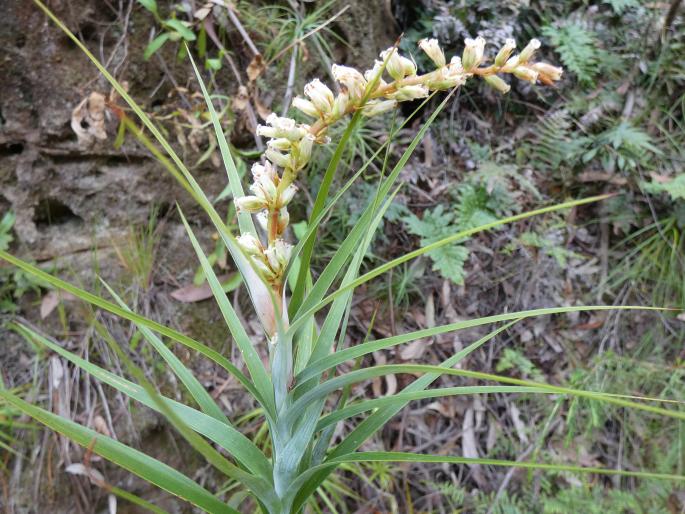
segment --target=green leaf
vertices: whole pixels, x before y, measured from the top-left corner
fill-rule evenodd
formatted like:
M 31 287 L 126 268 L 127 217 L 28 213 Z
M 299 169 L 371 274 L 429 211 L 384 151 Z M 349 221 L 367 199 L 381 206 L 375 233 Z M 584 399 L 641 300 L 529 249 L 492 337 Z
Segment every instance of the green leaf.
M 149 43 L 145 49 L 143 56 L 145 60 L 149 60 L 149 58 L 163 46 L 169 39 L 171 34 L 167 32 L 164 32 L 156 37 Z
M 317 425 L 316 430 L 321 430 L 331 425 L 364 412 L 385 407 L 399 402 L 406 403 L 417 400 L 450 396 L 498 393 L 510 394 L 521 393 L 533 393 L 552 394 L 544 389 L 532 387 L 508 386 L 461 386 L 459 387 L 452 387 L 432 389 L 421 391 L 400 392 L 389 396 L 356 402 L 323 417 Z
M 537 215 L 556 211 L 605 199 L 612 195 L 601 195 L 579 200 L 575 200 L 546 207 L 507 217 L 488 224 L 461 231 L 434 243 L 427 245 L 388 262 L 368 272 L 349 284 L 340 288 L 322 300 L 317 304 L 309 307 L 309 304 L 317 300 L 312 299 L 312 302 L 306 302 L 302 308 L 308 308 L 297 317 L 293 322 L 289 330 L 294 332 L 301 326 L 302 320 L 314 314 L 348 290 L 353 289 L 366 282 L 405 262 L 447 245 L 457 242 L 474 234 Z
M 153 13 L 156 14 L 158 11 L 156 0 L 137 0 L 144 8 Z
M 685 200 L 685 173 L 676 176 L 668 181 L 662 182 L 658 182 L 654 180 L 651 182 L 642 182 L 641 184 L 646 192 L 653 194 L 658 194 L 664 192 L 668 193 L 672 200 Z
M 420 237 L 420 245 L 425 246 L 441 240 L 454 232 L 455 213 L 451 212 L 445 212 L 444 205 L 440 204 L 431 211 L 425 211 L 422 220 L 412 214 L 403 220 L 410 232 Z M 468 249 L 460 243 L 449 244 L 427 253 L 433 262 L 433 270 L 437 271 L 444 277 L 459 285 L 464 283 L 464 265 L 469 254 Z
M 222 286 L 180 208 L 179 213 L 206 277 L 215 299 L 219 307 L 225 322 L 241 353 L 257 389 L 266 400 L 265 408 L 275 415 L 275 405 L 273 401 L 273 386 L 261 359 L 227 297 Z
M 5 390 L 0 389 L 0 397 L 32 418 L 84 447 L 160 488 L 193 504 L 211 514 L 240 514 L 235 510 L 229 507 L 205 489 L 175 469 L 141 452 L 83 426 L 28 403 Z
M 161 398 L 175 414 L 186 422 L 190 428 L 203 435 L 230 453 L 245 467 L 267 479 L 271 479 L 271 465 L 258 448 L 246 437 L 234 428 L 190 407 L 165 397 Z M 160 411 L 152 397 L 140 386 L 93 364 L 79 357 L 23 325 L 13 326 L 21 335 L 37 344 L 45 346 L 90 374 L 95 378 L 154 410 Z
M 230 425 L 229 420 L 210 395 L 194 376 L 164 343 L 161 339 L 156 336 L 152 331 L 140 323 L 136 323 L 136 326 L 145 339 L 151 344 L 162 358 L 169 366 L 173 372 L 180 380 L 193 398 L 205 413 L 225 424 Z M 115 300 L 121 307 L 129 312 L 133 312 L 104 280 L 100 280 Z
M 181 37 L 187 41 L 194 41 L 196 38 L 196 36 L 189 26 L 189 24 L 180 20 L 171 18 L 173 19 L 168 19 L 163 22 L 165 26 L 177 32 Z
M 154 331 L 166 336 L 183 345 L 197 351 L 223 368 L 236 378 L 260 403 L 264 402 L 260 393 L 246 376 L 227 359 L 221 354 L 201 343 L 170 328 L 134 313 L 130 312 L 95 295 L 79 288 L 47 273 L 32 265 L 15 257 L 8 253 L 0 250 L 0 258 L 27 272 L 31 275 L 59 289 L 69 292 L 80 299 L 129 321 L 141 324 Z

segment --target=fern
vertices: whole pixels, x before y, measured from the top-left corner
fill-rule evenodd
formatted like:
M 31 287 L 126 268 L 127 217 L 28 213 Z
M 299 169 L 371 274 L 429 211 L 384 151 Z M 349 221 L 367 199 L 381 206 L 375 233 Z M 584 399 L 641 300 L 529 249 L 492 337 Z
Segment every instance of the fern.
M 577 136 L 573 131 L 573 123 L 570 114 L 565 110 L 558 110 L 539 119 L 539 123 L 533 128 L 533 137 L 531 142 L 525 144 L 523 151 L 531 164 L 536 167 L 548 171 L 557 171 L 563 163 L 564 167 L 572 168 L 577 164 L 587 143 L 587 138 Z
M 643 182 L 642 185 L 645 191 L 652 194 L 658 194 L 664 192 L 668 193 L 672 200 L 685 200 L 685 174 L 680 174 L 668 181 L 662 182 L 652 181 L 651 183 Z
M 570 22 L 560 26 L 547 26 L 543 28 L 543 34 L 550 39 L 551 44 L 555 47 L 565 67 L 576 75 L 579 81 L 588 84 L 592 84 L 594 78 L 599 71 L 600 55 L 597 43 L 597 38 L 594 32 L 588 29 L 578 22 Z
M 620 15 L 626 10 L 635 7 L 639 6 L 639 0 L 605 0 L 604 3 L 611 6 L 615 14 Z
M 617 169 L 621 170 L 634 168 L 639 164 L 646 164 L 650 154 L 659 155 L 663 152 L 653 144 L 650 135 L 639 128 L 630 125 L 627 121 L 623 120 L 613 127 L 597 135 L 592 142 L 590 150 L 586 151 L 583 156 L 583 162 L 588 162 L 596 157 L 599 157 L 605 170 L 612 172 Z
M 445 212 L 445 206 L 440 204 L 431 211 L 426 211 L 421 219 L 412 214 L 405 218 L 404 222 L 411 233 L 420 237 L 420 242 L 423 247 L 455 233 L 459 229 L 453 212 Z M 444 277 L 459 285 L 464 283 L 464 266 L 469 253 L 467 248 L 461 243 L 451 244 L 432 251 L 427 254 L 433 262 L 433 270 L 437 271 Z

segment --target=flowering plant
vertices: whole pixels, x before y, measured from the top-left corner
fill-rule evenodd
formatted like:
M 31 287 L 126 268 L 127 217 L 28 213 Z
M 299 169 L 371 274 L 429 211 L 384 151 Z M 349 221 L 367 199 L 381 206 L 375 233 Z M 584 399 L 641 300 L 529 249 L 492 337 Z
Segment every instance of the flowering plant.
M 685 420 L 684 413 L 624 397 L 466 370 L 454 366 L 518 321 L 535 316 L 594 310 L 649 308 L 625 306 L 563 306 L 508 313 L 467 320 L 346 346 L 345 336 L 354 288 L 409 260 L 473 234 L 528 217 L 596 201 L 604 196 L 557 204 L 462 231 L 415 250 L 360 275 L 359 270 L 375 231 L 393 198 L 400 172 L 450 96 L 435 108 L 393 168 L 382 179 L 374 197 L 323 270 L 313 280 L 309 263 L 315 232 L 327 213 L 368 165 L 368 160 L 337 193 L 329 196 L 329 187 L 353 125 L 363 116 L 376 116 L 401 102 L 425 97 L 432 91 L 456 88 L 475 75 L 504 93 L 509 87 L 499 75 L 507 73 L 531 82 L 551 83 L 560 78 L 561 70 L 549 64 L 530 62 L 540 42 L 533 40 L 516 57 L 512 40 L 499 50 L 492 64 L 484 67 L 485 42 L 480 38 L 467 41 L 462 57 L 447 60 L 434 39 L 419 43 L 437 69 L 419 76 L 413 62 L 390 47 L 366 74 L 338 65 L 332 71 L 341 88 L 337 95 L 317 79 L 309 83 L 293 105 L 315 121 L 301 125 L 290 119 L 271 116 L 258 133 L 270 138 L 264 163 L 253 166 L 251 195 L 245 195 L 219 120 L 199 72 L 195 70 L 210 113 L 237 206 L 240 235 L 235 237 L 186 167 L 151 120 L 85 46 L 38 0 L 33 1 L 80 47 L 133 110 L 168 155 L 164 156 L 153 144 L 146 145 L 205 211 L 226 245 L 242 275 L 269 342 L 270 366 L 265 364 L 233 308 L 189 224 L 181 217 L 231 337 L 240 351 L 248 373 L 206 344 L 132 311 L 108 285 L 113 302 L 84 290 L 1 250 L 2 259 L 100 309 L 132 322 L 186 389 L 194 407 L 161 395 L 113 336 L 100 325 L 98 331 L 126 365 L 133 382 L 82 358 L 24 324 L 15 323 L 15 330 L 136 401 L 159 412 L 218 473 L 244 489 L 232 496 L 210 490 L 164 463 L 99 432 L 24 401 L 10 391 L 0 388 L 1 399 L 56 431 L 157 486 L 212 514 L 262 511 L 269 514 L 297 514 L 316 501 L 315 494 L 335 469 L 349 462 L 428 462 L 455 465 L 486 465 L 680 480 L 684 477 L 643 471 L 585 467 L 577 465 L 379 451 L 357 451 L 360 447 L 412 400 L 483 393 L 533 393 L 584 398 Z M 269 445 L 259 446 L 240 431 L 194 375 L 166 345 L 160 335 L 194 350 L 212 361 L 258 402 L 269 437 Z M 323 180 L 304 236 L 294 248 L 285 240 L 289 217 L 287 209 L 296 192 L 294 181 L 311 157 L 314 145 L 326 142 L 327 127 L 353 112 L 352 121 L 336 147 Z M 360 367 L 348 372 L 341 365 L 403 344 L 462 329 L 499 323 L 498 327 L 437 365 L 395 364 Z M 383 375 L 404 373 L 418 377 L 401 391 L 380 398 L 349 400 L 350 386 Z M 162 509 L 128 492 L 106 484 L 107 490 L 157 513 Z M 465 385 L 429 388 L 442 375 L 471 381 Z M 289 297 L 286 291 L 286 278 L 299 258 L 298 277 Z M 264 233 L 260 234 L 251 217 L 255 213 Z M 345 421 L 340 433 L 334 429 Z

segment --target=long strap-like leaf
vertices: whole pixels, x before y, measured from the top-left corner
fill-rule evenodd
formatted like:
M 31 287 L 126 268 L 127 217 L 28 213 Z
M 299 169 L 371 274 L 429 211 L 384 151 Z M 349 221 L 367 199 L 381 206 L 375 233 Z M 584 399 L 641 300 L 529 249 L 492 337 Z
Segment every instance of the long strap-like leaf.
M 271 480 L 271 466 L 269 462 L 259 449 L 245 436 L 233 427 L 225 424 L 208 415 L 174 400 L 162 396 L 163 401 L 191 428 L 212 441 L 234 456 L 243 466 L 267 480 Z M 24 325 L 16 325 L 16 329 L 25 337 L 55 352 L 104 383 L 152 409 L 159 411 L 154 399 L 140 386 L 85 360 L 73 353 L 63 348 Z
M 5 390 L 0 389 L 0 397 L 27 415 L 73 441 L 158 487 L 187 501 L 211 514 L 239 514 L 205 489 L 175 469 L 141 452 L 74 422 L 30 404 Z
M 240 370 L 221 354 L 201 343 L 185 335 L 166 326 L 122 308 L 98 296 L 81 289 L 63 280 L 53 276 L 34 266 L 0 249 L 0 258 L 59 289 L 70 293 L 82 300 L 122 318 L 144 326 L 202 354 L 223 368 L 232 375 L 264 406 L 265 401 L 261 394 L 252 383 Z

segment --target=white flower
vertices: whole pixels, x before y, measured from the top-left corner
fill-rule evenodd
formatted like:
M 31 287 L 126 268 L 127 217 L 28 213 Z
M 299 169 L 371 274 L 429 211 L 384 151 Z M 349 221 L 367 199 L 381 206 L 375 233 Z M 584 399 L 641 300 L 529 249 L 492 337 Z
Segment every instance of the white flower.
M 262 211 L 268 207 L 268 202 L 264 199 L 257 196 L 242 196 L 244 197 L 235 198 L 234 201 L 236 208 L 239 212 L 243 212 L 254 213 Z
M 363 75 L 357 70 L 351 67 L 334 64 L 332 67 L 332 73 L 336 81 L 343 85 L 350 98 L 355 99 L 359 99 L 363 97 L 367 83 Z
M 397 100 L 375 100 L 367 103 L 363 106 L 362 111 L 362 115 L 369 117 L 375 116 L 384 113 L 393 109 L 397 106 Z
M 407 76 L 412 76 L 416 74 L 416 65 L 408 58 L 400 56 L 396 48 L 392 47 L 380 53 L 381 58 L 385 63 L 387 58 L 386 69 L 392 78 L 396 80 L 400 80 Z
M 333 107 L 331 112 L 331 116 L 336 119 L 342 117 L 346 112 L 349 102 L 349 94 L 345 92 L 337 95 L 334 101 Z
M 273 203 L 277 192 L 277 185 L 275 184 L 273 179 L 265 174 L 263 174 L 254 180 L 253 184 L 250 185 L 250 190 L 257 196 L 269 204 Z
M 560 80 L 563 73 L 563 69 L 544 62 L 540 62 L 530 65 L 531 68 L 539 73 L 539 79 L 544 82 L 552 82 Z
M 281 194 L 279 198 L 279 204 L 282 206 L 289 204 L 294 197 L 298 189 L 295 185 L 289 185 Z
M 264 249 L 261 243 L 258 238 L 251 234 L 244 234 L 236 238 L 238 243 L 245 252 L 251 255 L 257 255 L 262 253 Z
M 411 85 L 402 87 L 390 96 L 394 99 L 401 102 L 404 101 L 408 101 L 420 98 L 424 98 L 428 96 L 429 92 L 428 88 L 423 85 Z
M 319 112 L 324 115 L 329 114 L 334 100 L 334 95 L 330 89 L 318 79 L 315 79 L 304 86 L 304 94 L 308 97 Z
M 275 139 L 271 139 L 267 142 L 267 146 L 276 150 L 280 151 L 284 151 L 286 152 L 290 150 L 291 146 L 291 141 L 286 138 L 279 138 Z
M 312 117 L 317 118 L 319 117 L 319 113 L 314 104 L 310 101 L 298 96 L 294 99 L 292 103 L 293 107 L 299 110 L 305 114 Z
M 532 39 L 528 44 L 521 52 L 519 56 L 520 62 L 524 63 L 528 62 L 536 50 L 540 48 L 541 44 L 538 39 Z
M 296 169 L 300 169 L 304 167 L 309 161 L 312 153 L 315 137 L 311 134 L 307 134 L 299 143 L 296 150 L 295 155 L 295 165 Z
M 513 72 L 516 77 L 522 80 L 530 82 L 534 84 L 538 78 L 538 72 L 526 66 L 518 66 Z
M 264 252 L 270 266 L 276 273 L 278 275 L 280 271 L 284 270 L 290 259 L 293 247 L 282 239 L 279 238 L 274 241 Z
M 487 75 L 483 78 L 489 85 L 498 91 L 505 94 L 510 91 L 510 85 L 506 83 L 503 79 L 496 75 Z
M 506 39 L 505 44 L 499 51 L 495 58 L 494 64 L 499 67 L 503 66 L 509 58 L 511 54 L 516 47 L 516 43 L 514 39 Z
M 485 41 L 482 37 L 478 37 L 474 40 L 469 38 L 465 39 L 465 48 L 461 58 L 463 67 L 467 72 L 479 66 L 483 60 L 485 44 Z
M 437 39 L 421 39 L 418 43 L 419 46 L 435 64 L 439 68 L 443 68 L 446 64 L 446 59 L 444 54 L 438 43 Z
M 288 168 L 291 164 L 291 160 L 289 155 L 283 154 L 275 150 L 267 149 L 265 153 L 266 158 L 274 164 L 283 168 Z
M 257 134 L 261 136 L 272 138 L 286 138 L 295 141 L 301 139 L 307 132 L 309 128 L 305 125 L 296 125 L 296 121 L 290 118 L 278 117 L 274 112 L 267 117 L 266 122 L 269 126 L 259 125 L 257 128 Z

